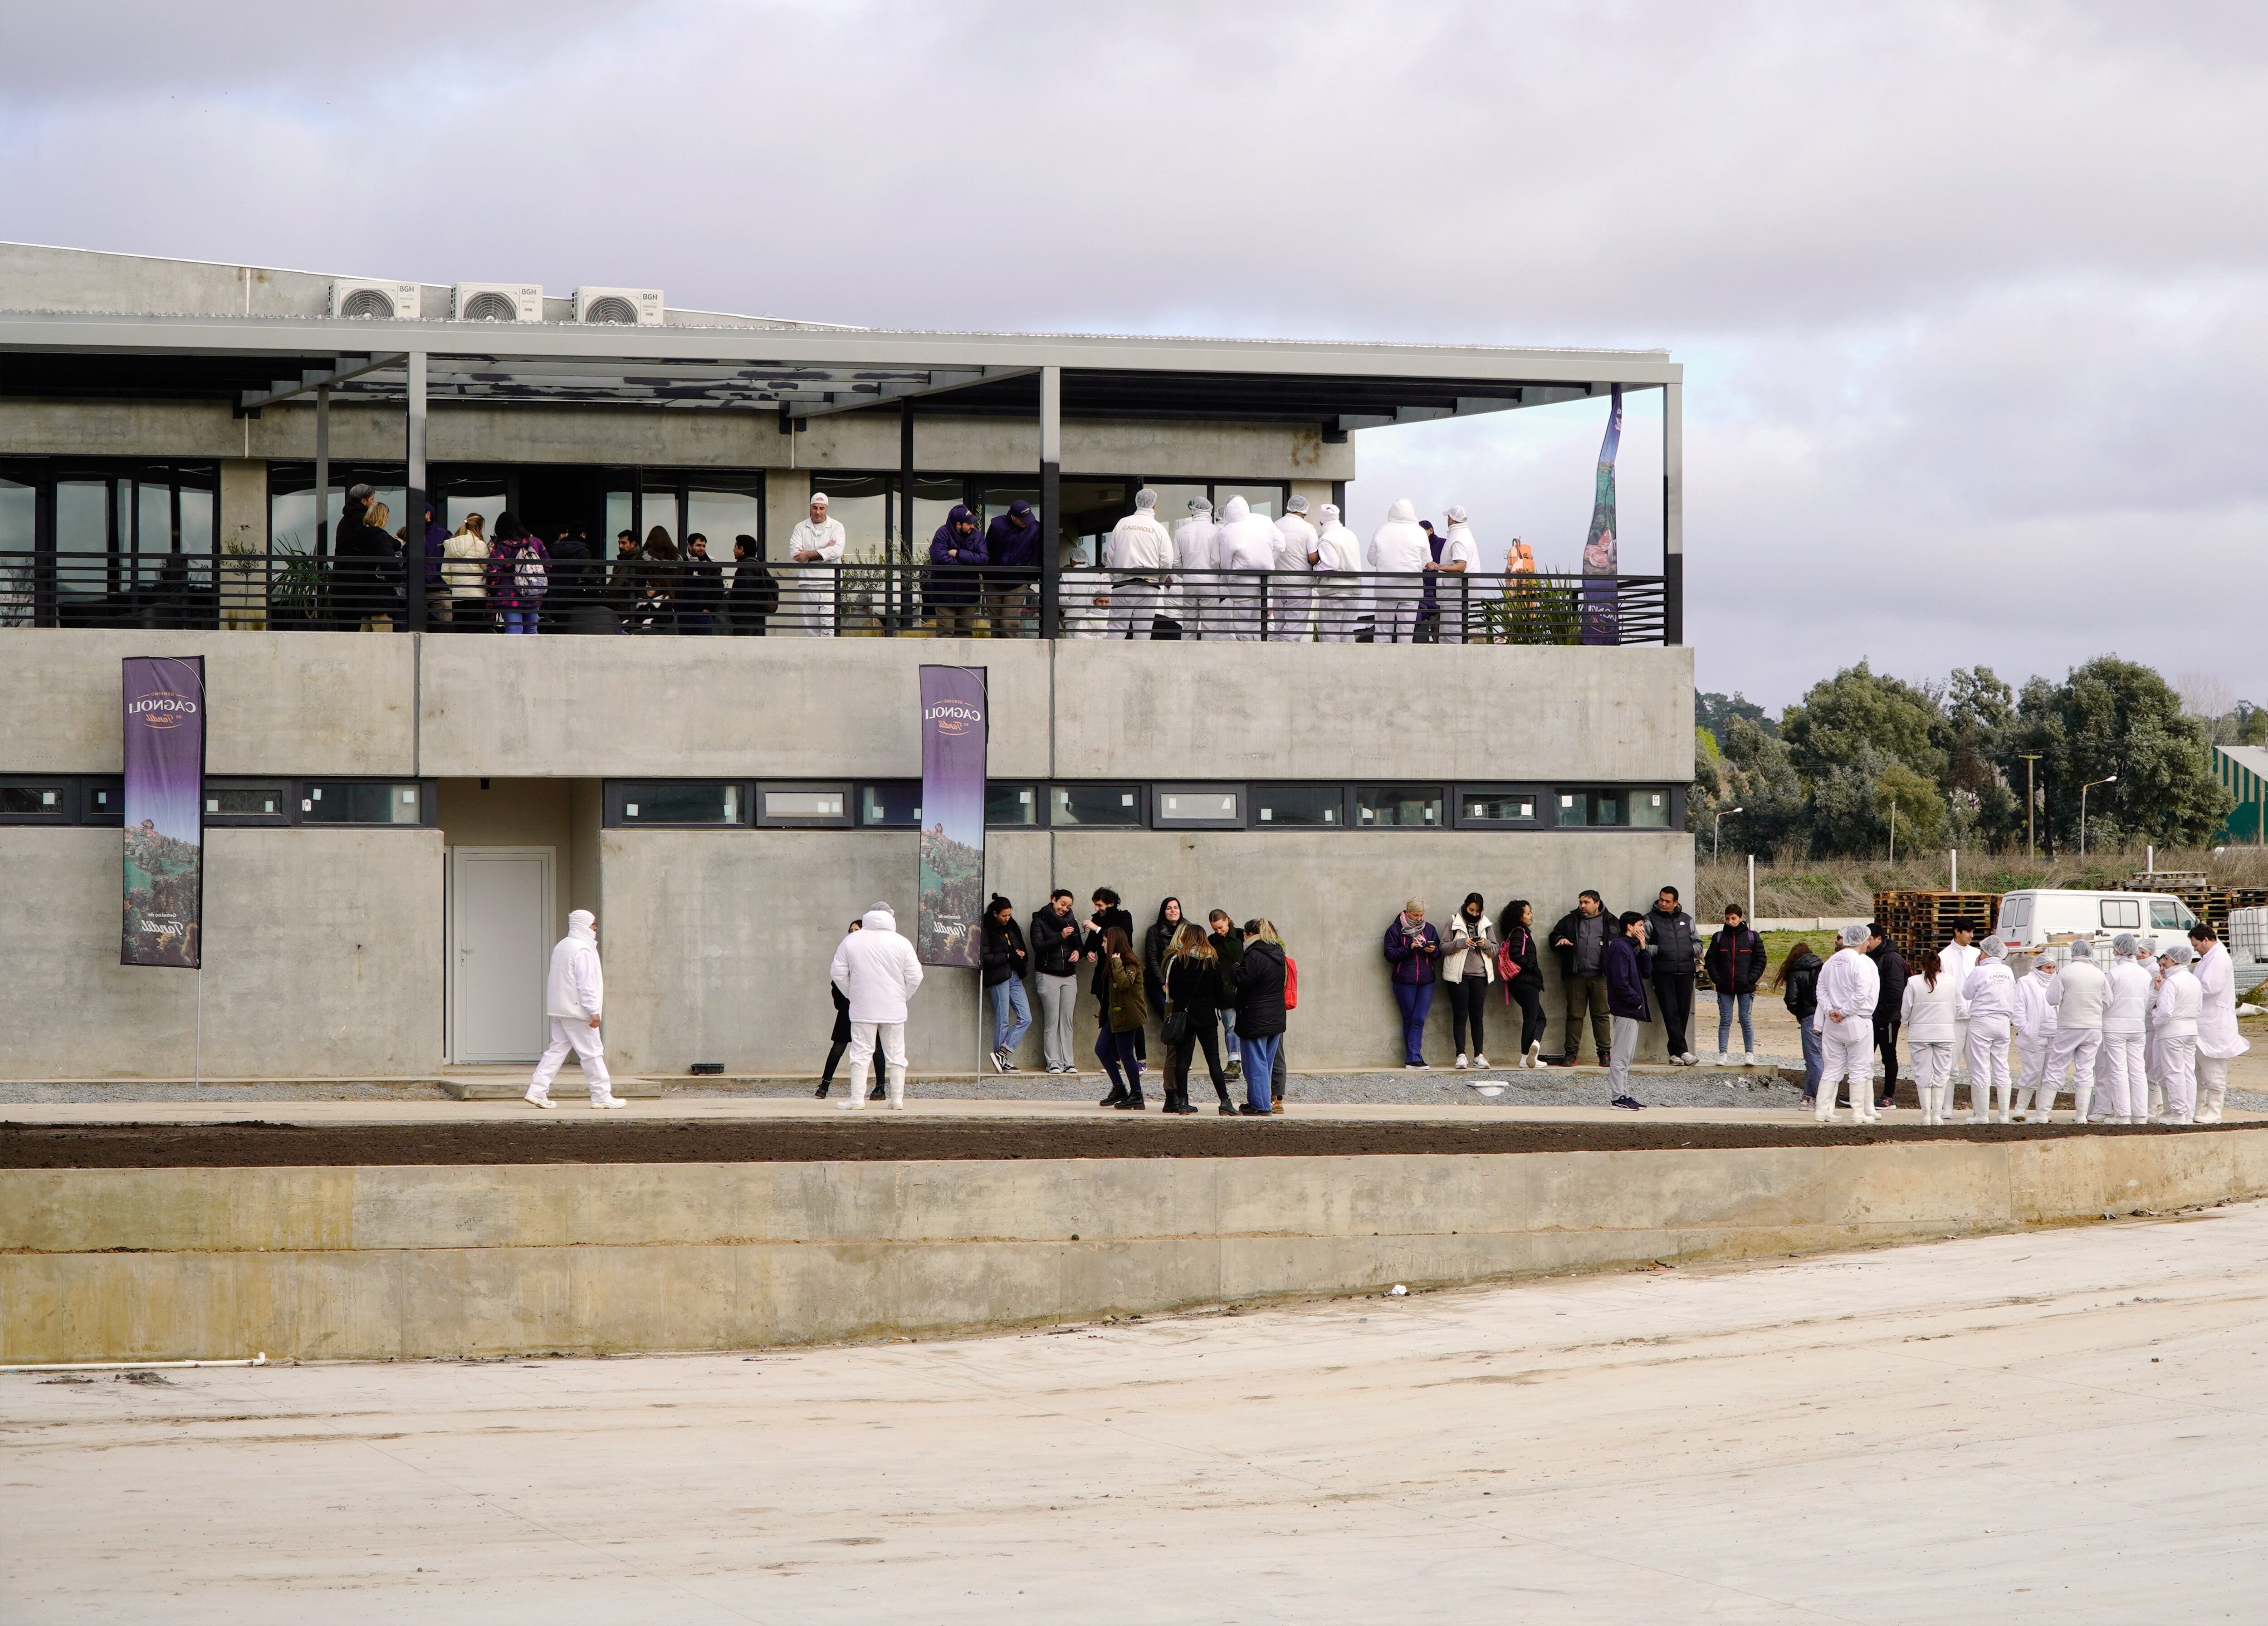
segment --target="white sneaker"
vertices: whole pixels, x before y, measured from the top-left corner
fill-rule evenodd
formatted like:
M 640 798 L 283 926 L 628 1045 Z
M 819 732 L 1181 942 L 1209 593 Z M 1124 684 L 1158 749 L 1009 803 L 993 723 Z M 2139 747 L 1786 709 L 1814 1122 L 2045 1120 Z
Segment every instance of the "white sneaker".
M 625 1099 L 609 1095 L 606 1099 L 594 1100 L 590 1103 L 592 1110 L 608 1110 L 626 1108 L 628 1104 Z
M 1469 1063 L 1467 1056 L 1462 1053 L 1459 1053 L 1456 1056 L 1454 1064 L 1455 1070 L 1469 1070 Z
M 1699 1059 L 1697 1055 L 1689 1050 L 1683 1053 L 1680 1059 L 1684 1066 L 1692 1067 L 1699 1064 Z
M 522 1098 L 529 1104 L 541 1110 L 554 1110 L 554 1104 L 547 1095 L 532 1086 Z
M 900 1100 L 893 1100 L 887 1103 L 889 1111 L 904 1111 L 904 1103 Z
M 1742 1066 L 1752 1068 L 1758 1065 L 1757 1059 L 1753 1052 L 1749 1052 L 1743 1054 Z
M 1543 1065 L 1540 1061 L 1540 1040 L 1530 1044 L 1526 1053 L 1527 1058 L 1526 1065 L 1531 1068 L 1540 1068 Z
M 845 1111 L 858 1111 L 865 1105 L 861 1100 L 854 1098 L 836 1104 L 837 1110 Z
M 1716 1054 L 1715 1064 L 1718 1068 L 1724 1068 L 1730 1065 L 1730 1057 L 1728 1053 L 1721 1050 Z
M 1491 1065 L 1484 1055 L 1476 1055 L 1473 1061 L 1474 1070 L 1490 1070 Z

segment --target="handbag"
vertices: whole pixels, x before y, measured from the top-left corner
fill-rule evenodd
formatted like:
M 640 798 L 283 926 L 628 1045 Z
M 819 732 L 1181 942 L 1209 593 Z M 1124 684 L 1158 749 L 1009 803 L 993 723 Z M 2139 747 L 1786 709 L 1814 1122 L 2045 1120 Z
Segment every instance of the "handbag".
M 1167 1013 L 1161 1024 L 1161 1037 L 1167 1045 L 1178 1045 L 1189 1034 L 1189 1020 L 1186 1009 L 1175 1009 Z

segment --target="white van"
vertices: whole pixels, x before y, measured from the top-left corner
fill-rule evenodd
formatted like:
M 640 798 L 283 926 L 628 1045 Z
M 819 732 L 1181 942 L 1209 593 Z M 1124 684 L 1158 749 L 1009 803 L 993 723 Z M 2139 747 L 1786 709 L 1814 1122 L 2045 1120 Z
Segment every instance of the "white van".
M 2161 950 L 2185 935 L 2197 918 L 2182 900 L 2163 893 L 2037 889 L 2008 892 L 2001 900 L 1996 929 L 1999 935 L 2013 946 L 2029 949 L 2076 937 L 2109 938 L 2126 933 L 2154 937 Z

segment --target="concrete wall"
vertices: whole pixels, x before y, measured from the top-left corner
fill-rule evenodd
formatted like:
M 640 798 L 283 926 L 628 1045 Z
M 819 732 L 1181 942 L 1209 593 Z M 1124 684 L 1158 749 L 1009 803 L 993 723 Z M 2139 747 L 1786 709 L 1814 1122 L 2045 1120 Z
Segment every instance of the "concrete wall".
M 0 1360 L 23 1363 L 188 1358 L 416 1358 L 525 1353 L 730 1349 L 1160 1312 L 1211 1302 L 1467 1282 L 1668 1259 L 1742 1258 L 2170 1208 L 2268 1192 L 2268 1133 L 2245 1130 L 2146 1135 L 2082 1135 L 2016 1142 L 1921 1141 L 1867 1146 L 1451 1157 L 0 1171 Z
M 440 831 L 445 846 L 547 846 L 554 851 L 555 905 L 549 929 L 553 936 L 564 935 L 567 915 L 573 908 L 596 906 L 575 899 L 573 800 L 576 789 L 587 784 L 596 790 L 598 782 L 566 780 L 445 779 L 437 787 Z
M 0 988 L 6 989 L 0 1075 L 15 1079 L 190 1078 L 195 1066 L 199 976 L 202 981 L 202 1075 L 295 1079 L 422 1075 L 439 1063 L 442 1040 L 442 846 L 438 832 L 420 830 L 221 829 L 208 831 L 203 972 L 118 965 L 122 836 L 116 829 L 0 827 Z

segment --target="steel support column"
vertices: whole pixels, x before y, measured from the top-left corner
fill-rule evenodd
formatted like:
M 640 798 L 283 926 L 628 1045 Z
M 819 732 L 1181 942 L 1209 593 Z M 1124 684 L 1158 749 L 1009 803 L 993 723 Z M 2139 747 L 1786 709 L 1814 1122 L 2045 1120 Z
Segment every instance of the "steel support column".
M 1060 637 L 1060 588 L 1061 430 L 1062 368 L 1049 365 L 1040 369 L 1040 493 L 1042 595 L 1041 633 L 1043 639 L 1053 639 Z
M 900 562 L 909 565 L 916 560 L 917 540 L 914 534 L 914 498 L 913 491 L 915 450 L 914 408 L 910 398 L 900 403 L 900 466 L 898 528 L 901 542 Z M 909 576 L 903 572 L 895 573 L 885 602 L 890 604 L 893 623 L 911 627 L 918 613 Z
M 330 484 L 329 464 L 329 419 L 330 388 L 325 385 L 316 390 L 314 453 L 316 523 L 314 543 L 315 557 L 328 556 L 329 538 L 328 514 Z
M 424 550 L 428 433 L 427 353 L 412 351 L 407 357 L 406 523 L 402 563 L 409 631 L 422 633 L 427 627 L 426 573 Z
M 1682 382 L 1665 384 L 1662 424 L 1664 644 L 1673 647 L 1683 645 L 1683 462 Z

